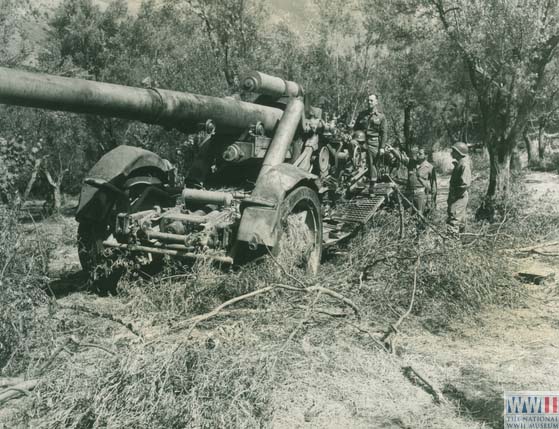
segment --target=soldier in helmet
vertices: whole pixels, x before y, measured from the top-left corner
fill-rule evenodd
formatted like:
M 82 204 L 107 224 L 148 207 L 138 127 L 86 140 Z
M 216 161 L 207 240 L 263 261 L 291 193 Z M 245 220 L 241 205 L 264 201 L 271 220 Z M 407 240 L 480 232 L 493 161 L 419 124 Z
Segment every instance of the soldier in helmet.
M 353 133 L 352 139 L 358 143 L 359 145 L 364 147 L 366 140 L 366 135 L 364 131 L 358 130 Z
M 370 186 L 371 190 L 378 179 L 378 175 L 377 171 L 378 161 L 384 154 L 384 147 L 387 135 L 387 125 L 385 115 L 380 111 L 378 97 L 374 94 L 368 95 L 368 108 L 359 113 L 355 123 L 354 130 L 360 130 L 365 131 L 367 143 L 367 160 L 369 171 Z
M 366 149 L 366 135 L 364 131 L 360 130 L 354 132 L 352 136 L 352 145 L 357 146 L 361 149 Z
M 448 198 L 447 223 L 451 232 L 454 233 L 464 232 L 465 228 L 466 209 L 469 197 L 468 192 L 472 180 L 471 173 L 471 166 L 470 159 L 468 155 L 468 145 L 462 142 L 458 142 L 453 145 L 451 150 L 451 154 L 454 160 L 454 167 L 450 181 Z
M 358 130 L 353 133 L 350 143 L 352 147 L 352 153 L 353 163 L 356 168 L 360 168 L 362 160 L 362 154 L 366 149 L 366 136 L 364 131 Z

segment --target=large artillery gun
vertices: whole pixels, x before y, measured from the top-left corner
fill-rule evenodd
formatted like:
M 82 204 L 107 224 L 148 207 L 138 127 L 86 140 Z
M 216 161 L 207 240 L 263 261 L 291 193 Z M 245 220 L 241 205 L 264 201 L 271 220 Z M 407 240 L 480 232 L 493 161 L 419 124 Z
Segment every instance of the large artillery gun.
M 190 259 L 207 259 L 226 265 L 240 263 L 266 252 L 298 251 L 295 262 L 310 272 L 317 272 L 323 249 L 352 234 L 358 226 L 367 222 L 392 192 L 391 186 L 379 185 L 373 196 L 361 196 L 361 181 L 366 173 L 366 163 L 359 146 L 333 123 L 322 120 L 320 110 L 310 106 L 300 84 L 257 72 L 252 73 L 242 81 L 243 90 L 257 94 L 252 103 L 230 97 L 220 98 L 154 88 L 139 88 L 0 68 L 0 103 L 128 119 L 202 135 L 198 154 L 187 173 L 184 186 L 180 187 L 173 183 L 173 166 L 155 153 L 140 148 L 122 145 L 104 155 L 87 175 L 82 188 L 77 212 L 79 253 L 84 270 L 95 273 L 97 266 L 104 263 L 117 248 L 146 263 L 167 256 Z

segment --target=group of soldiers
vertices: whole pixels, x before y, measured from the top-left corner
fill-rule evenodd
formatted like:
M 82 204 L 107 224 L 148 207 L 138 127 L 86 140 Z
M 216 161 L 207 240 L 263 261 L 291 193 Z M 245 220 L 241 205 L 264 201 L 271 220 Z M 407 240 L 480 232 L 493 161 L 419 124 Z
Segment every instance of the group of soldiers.
M 397 171 L 402 165 L 406 170 L 405 177 L 400 177 L 405 199 L 413 212 L 423 218 L 436 208 L 437 184 L 435 169 L 432 164 L 428 162 L 425 149 L 417 146 L 412 147 L 407 154 L 387 144 L 387 123 L 385 115 L 380 109 L 378 95 L 370 94 L 367 100 L 368 107 L 359 113 L 354 125 L 354 139 L 366 148 L 369 177 L 369 191 L 372 193 L 379 178 L 379 166 L 388 164 L 391 168 L 390 174 L 397 175 Z M 469 157 L 467 144 L 460 142 L 453 144 L 451 150 L 451 155 L 453 159 L 453 169 L 449 185 L 449 192 L 447 202 L 447 224 L 450 233 L 462 233 L 465 229 L 466 211 L 469 197 L 468 190 L 471 184 L 471 162 Z

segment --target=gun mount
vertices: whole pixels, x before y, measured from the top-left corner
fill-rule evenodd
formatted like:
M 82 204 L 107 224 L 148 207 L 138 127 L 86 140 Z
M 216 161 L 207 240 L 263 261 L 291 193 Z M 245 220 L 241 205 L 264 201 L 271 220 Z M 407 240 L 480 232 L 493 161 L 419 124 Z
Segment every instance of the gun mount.
M 348 236 L 360 225 L 367 222 L 392 191 L 386 185 L 372 198 L 359 197 L 366 164 L 358 144 L 333 123 L 322 121 L 320 109 L 308 108 L 303 89 L 299 84 L 257 72 L 252 73 L 242 80 L 242 88 L 259 94 L 253 102 L 206 96 L 155 88 L 141 88 L 0 68 L 0 103 L 128 119 L 177 129 L 186 133 L 202 130 L 203 139 L 199 145 L 199 152 L 186 177 L 186 186 L 182 190 L 173 183 L 170 163 L 152 152 L 129 146 L 120 146 L 104 155 L 87 175 L 82 188 L 76 217 L 78 221 L 78 249 L 83 269 L 91 272 L 98 283 L 110 282 L 113 277 L 98 272 L 96 267 L 108 261 L 121 249 L 144 264 L 165 256 L 193 259 L 210 259 L 221 264 L 232 264 L 249 259 L 270 249 L 278 255 L 296 247 L 300 253 L 296 261 L 304 270 L 317 271 L 324 246 L 331 245 Z M 303 234 L 291 234 L 290 229 L 294 223 L 304 230 Z

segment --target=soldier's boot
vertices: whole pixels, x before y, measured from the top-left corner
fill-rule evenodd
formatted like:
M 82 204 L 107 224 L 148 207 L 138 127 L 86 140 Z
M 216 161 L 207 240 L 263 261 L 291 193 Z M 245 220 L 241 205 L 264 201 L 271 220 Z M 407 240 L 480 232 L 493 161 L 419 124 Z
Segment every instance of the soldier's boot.
M 374 164 L 372 159 L 371 161 L 371 167 L 370 165 L 371 170 L 369 173 L 369 193 L 371 196 L 374 192 L 374 187 L 378 180 L 378 172 L 375 165 Z
M 458 225 L 453 222 L 447 222 L 447 236 L 451 239 L 455 240 L 459 240 L 460 238 L 460 231 Z

